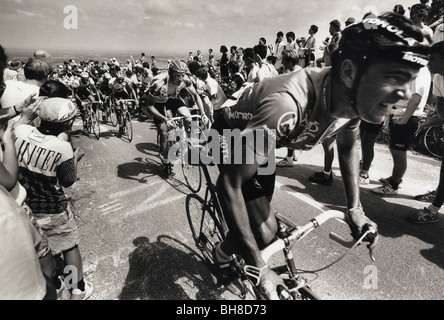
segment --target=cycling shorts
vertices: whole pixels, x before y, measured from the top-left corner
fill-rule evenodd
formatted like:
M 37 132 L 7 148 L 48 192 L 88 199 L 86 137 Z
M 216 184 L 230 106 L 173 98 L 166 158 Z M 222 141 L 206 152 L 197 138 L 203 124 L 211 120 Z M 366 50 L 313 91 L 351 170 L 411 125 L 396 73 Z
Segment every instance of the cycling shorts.
M 414 139 L 414 134 L 417 130 L 419 126 L 420 118 L 412 116 L 409 120 L 405 125 L 398 125 L 393 122 L 393 118 L 391 118 L 389 123 L 390 137 L 390 148 L 394 150 L 403 151 L 407 151 L 411 144 Z
M 365 121 L 361 119 L 360 129 L 364 130 L 367 132 L 378 135 L 381 130 L 383 126 L 384 122 L 383 122 L 380 124 L 373 124 Z

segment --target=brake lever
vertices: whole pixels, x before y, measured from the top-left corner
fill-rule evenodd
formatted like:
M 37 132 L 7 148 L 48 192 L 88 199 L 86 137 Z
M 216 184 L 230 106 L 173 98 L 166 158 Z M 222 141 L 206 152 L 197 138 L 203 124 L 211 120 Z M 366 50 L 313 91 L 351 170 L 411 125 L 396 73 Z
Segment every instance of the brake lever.
M 330 238 L 343 246 L 350 249 L 351 250 L 362 243 L 365 238 L 370 234 L 375 235 L 376 231 L 373 227 L 369 226 L 367 231 L 365 231 L 363 235 L 355 242 L 354 240 L 347 240 L 336 234 L 332 232 L 329 235 Z M 369 250 L 370 257 L 372 261 L 376 261 L 373 254 L 373 249 L 368 246 Z

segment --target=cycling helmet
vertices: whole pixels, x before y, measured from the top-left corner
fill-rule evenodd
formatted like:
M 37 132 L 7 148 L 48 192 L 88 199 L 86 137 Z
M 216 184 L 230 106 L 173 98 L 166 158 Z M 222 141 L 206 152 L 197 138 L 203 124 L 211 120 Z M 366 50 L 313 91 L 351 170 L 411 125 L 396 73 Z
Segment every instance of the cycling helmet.
M 71 120 L 76 117 L 77 111 L 75 106 L 72 101 L 64 98 L 49 98 L 44 100 L 43 100 L 39 110 L 39 117 L 43 120 L 49 122 L 62 123 Z
M 123 73 L 121 72 L 123 71 L 118 71 L 116 74 L 116 78 L 121 79 L 125 78 L 124 77 Z
M 395 13 L 386 13 L 376 17 L 368 18 L 351 25 L 343 30 L 338 49 L 338 53 L 342 60 L 349 58 L 353 60 L 355 63 L 368 65 L 368 61 L 373 58 L 377 58 L 405 63 L 411 66 L 420 68 L 428 65 L 428 56 L 430 43 L 423 36 L 421 29 L 412 24 L 410 20 L 405 17 Z
M 89 78 L 89 73 L 85 71 L 84 71 L 80 73 L 80 77 L 83 78 Z
M 104 75 L 105 78 L 107 79 L 111 79 L 112 77 L 110 73 L 106 72 Z
M 180 60 L 173 60 L 169 65 L 169 71 L 173 71 L 179 73 L 184 73 L 186 72 L 188 68 L 186 63 L 184 61 Z

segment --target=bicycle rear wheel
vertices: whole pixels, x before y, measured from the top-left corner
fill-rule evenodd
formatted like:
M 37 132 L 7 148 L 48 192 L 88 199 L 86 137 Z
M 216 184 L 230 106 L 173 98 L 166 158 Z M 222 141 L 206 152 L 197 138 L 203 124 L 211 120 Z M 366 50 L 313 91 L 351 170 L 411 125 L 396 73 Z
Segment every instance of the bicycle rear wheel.
M 185 143 L 181 152 L 181 163 L 183 175 L 186 183 L 189 189 L 194 193 L 198 193 L 201 188 L 202 180 L 201 167 L 198 165 L 192 165 L 189 160 L 187 156 L 189 151 L 192 147 L 190 143 Z
M 214 263 L 212 255 L 212 252 L 216 245 L 223 240 L 224 236 L 222 227 L 213 211 L 209 207 L 205 206 L 204 200 L 199 196 L 195 194 L 189 194 L 186 199 L 186 211 L 189 224 L 196 247 L 201 251 L 205 260 L 212 264 Z
M 442 158 L 444 147 L 444 132 L 441 127 L 430 127 L 426 132 L 423 139 L 424 145 L 428 152 L 432 155 L 440 159 Z
M 100 124 L 96 114 L 94 111 L 92 111 L 90 117 L 91 125 L 91 129 L 97 140 L 101 139 L 100 138 Z
M 124 116 L 123 122 L 124 126 L 124 134 L 127 138 L 129 142 L 132 142 L 133 136 L 133 130 L 130 113 L 127 111 Z

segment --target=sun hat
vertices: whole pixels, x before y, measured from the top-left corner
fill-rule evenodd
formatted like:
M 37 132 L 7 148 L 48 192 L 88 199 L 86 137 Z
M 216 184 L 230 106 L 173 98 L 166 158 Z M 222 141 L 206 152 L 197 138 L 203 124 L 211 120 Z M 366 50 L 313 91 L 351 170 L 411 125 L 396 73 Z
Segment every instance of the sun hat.
M 40 118 L 45 121 L 50 122 L 60 123 L 68 121 L 76 117 L 77 111 L 75 106 L 72 101 L 64 98 L 49 98 L 44 100 L 43 100 L 38 113 Z

